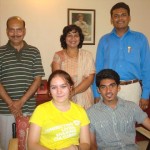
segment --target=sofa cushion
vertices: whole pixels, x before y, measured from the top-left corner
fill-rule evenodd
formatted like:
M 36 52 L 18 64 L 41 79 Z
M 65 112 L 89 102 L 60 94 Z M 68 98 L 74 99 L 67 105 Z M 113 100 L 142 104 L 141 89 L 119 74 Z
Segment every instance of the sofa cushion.
M 26 137 L 27 131 L 26 133 L 27 129 L 28 127 L 29 129 L 29 120 L 30 116 L 20 116 L 22 117 L 17 117 L 16 120 L 16 132 L 18 140 L 18 150 L 26 150 Z

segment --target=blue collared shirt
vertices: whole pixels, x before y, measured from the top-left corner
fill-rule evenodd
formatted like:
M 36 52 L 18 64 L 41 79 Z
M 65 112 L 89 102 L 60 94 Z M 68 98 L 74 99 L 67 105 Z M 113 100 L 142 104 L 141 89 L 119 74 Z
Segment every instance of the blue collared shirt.
M 127 32 L 121 37 L 120 37 L 116 34 L 116 30 L 114 29 L 109 33 L 105 35 L 100 39 L 97 50 L 96 59 L 96 72 L 98 73 L 100 70 L 108 68 L 115 70 L 120 76 L 121 81 L 122 80 L 132 80 L 137 79 L 142 80 L 143 89 L 142 98 L 147 99 L 149 98 L 150 92 L 150 51 L 149 44 L 147 39 L 143 34 L 139 32 L 132 31 L 131 32 L 130 27 Z M 95 82 L 93 86 L 94 97 L 98 97 L 100 96 L 97 90 Z
M 102 149 L 109 150 L 136 150 L 138 149 L 136 144 L 135 143 L 135 137 L 136 133 L 135 130 L 135 123 L 137 122 L 140 124 L 148 117 L 146 113 L 142 111 L 140 107 L 133 102 L 124 100 L 118 97 L 118 101 L 115 109 L 113 109 L 108 106 L 104 104 L 102 100 L 99 103 L 95 104 L 87 110 L 87 113 L 90 120 L 90 128 L 91 132 L 95 133 L 96 137 L 96 141 L 98 146 L 98 150 L 104 150 Z

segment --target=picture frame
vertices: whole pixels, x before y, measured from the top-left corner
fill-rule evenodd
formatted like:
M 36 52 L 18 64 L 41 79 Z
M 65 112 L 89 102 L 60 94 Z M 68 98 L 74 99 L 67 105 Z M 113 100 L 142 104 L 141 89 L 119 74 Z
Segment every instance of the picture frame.
M 95 45 L 95 10 L 93 9 L 80 9 L 68 8 L 68 25 L 74 24 L 80 27 L 82 30 L 84 37 L 84 39 L 83 44 L 86 45 Z

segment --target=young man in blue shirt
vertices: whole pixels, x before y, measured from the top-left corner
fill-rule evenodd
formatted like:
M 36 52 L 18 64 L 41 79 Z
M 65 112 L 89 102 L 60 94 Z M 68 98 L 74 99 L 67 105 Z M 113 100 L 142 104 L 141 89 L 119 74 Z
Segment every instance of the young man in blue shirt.
M 149 44 L 147 38 L 142 33 L 130 30 L 130 28 L 128 25 L 131 19 L 130 14 L 130 9 L 128 5 L 122 2 L 119 2 L 113 6 L 110 12 L 111 16 L 111 22 L 114 27 L 114 29 L 109 33 L 105 35 L 100 39 L 99 44 L 97 49 L 96 60 L 96 72 L 98 72 L 103 69 L 108 68 L 110 68 L 116 71 L 120 76 L 121 81 L 120 83 L 121 87 L 121 91 L 117 94 L 123 99 L 133 101 L 138 104 L 143 110 L 148 108 L 150 91 L 150 57 L 150 53 Z M 95 100 L 99 99 L 100 95 L 97 91 L 96 85 L 94 83 L 93 88 L 93 89 Z M 142 83 L 142 87 L 141 89 L 141 85 Z

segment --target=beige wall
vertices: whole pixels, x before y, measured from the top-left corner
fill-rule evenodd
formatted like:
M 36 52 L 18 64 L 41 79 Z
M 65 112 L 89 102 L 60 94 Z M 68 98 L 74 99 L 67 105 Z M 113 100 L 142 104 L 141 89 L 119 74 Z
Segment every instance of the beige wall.
M 35 46 L 40 50 L 44 67 L 45 72 L 46 74 L 45 78 L 47 79 L 51 71 L 50 68 L 50 64 L 55 51 L 57 51 L 61 49 L 59 38 L 62 32 L 63 27 L 67 24 L 67 8 L 90 9 L 96 9 L 96 41 L 95 45 L 84 45 L 83 48 L 88 50 L 92 52 L 95 59 L 95 56 L 97 45 L 100 37 L 104 34 L 111 31 L 112 27 L 110 23 L 110 16 L 109 12 L 111 8 L 118 0 L 0 0 L 0 45 L 4 45 L 7 41 L 6 30 L 6 20 L 11 16 L 17 15 L 25 19 L 26 23 L 27 33 L 25 39 L 28 43 Z M 130 5 L 131 11 L 131 20 L 130 27 L 135 30 L 142 32 L 147 36 L 150 42 L 150 21 L 149 17 L 150 13 L 150 0 L 122 0 Z

